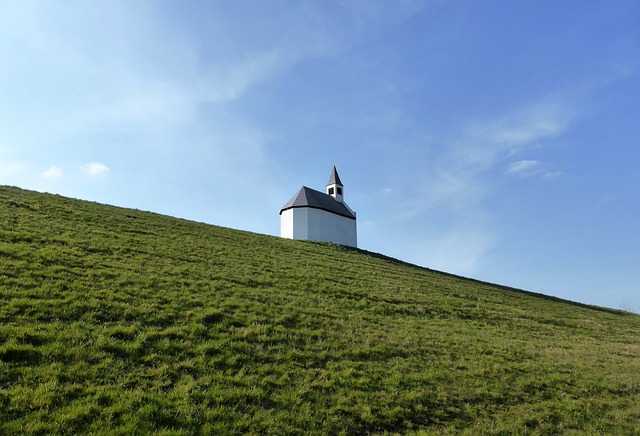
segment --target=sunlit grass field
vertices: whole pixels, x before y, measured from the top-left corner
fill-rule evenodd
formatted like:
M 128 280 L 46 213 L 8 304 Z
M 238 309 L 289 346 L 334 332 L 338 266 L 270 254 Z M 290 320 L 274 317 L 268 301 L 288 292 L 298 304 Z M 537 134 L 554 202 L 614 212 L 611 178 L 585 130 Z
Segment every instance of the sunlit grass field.
M 422 434 L 640 434 L 640 317 L 626 312 L 587 306 L 440 273 L 363 251 L 333 245 L 280 239 L 157 215 L 0 186 L 0 434 L 337 434 L 417 433 Z

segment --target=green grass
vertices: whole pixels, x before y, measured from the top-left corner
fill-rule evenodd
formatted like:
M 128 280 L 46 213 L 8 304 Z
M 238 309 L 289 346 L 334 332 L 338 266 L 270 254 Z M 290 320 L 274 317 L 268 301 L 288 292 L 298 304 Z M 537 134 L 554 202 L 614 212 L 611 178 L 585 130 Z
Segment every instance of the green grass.
M 0 434 L 137 433 L 184 434 L 333 434 L 402 433 L 439 434 L 640 434 L 640 317 L 629 313 L 578 304 L 436 272 L 363 251 L 327 244 L 286 240 L 157 215 L 0 186 Z

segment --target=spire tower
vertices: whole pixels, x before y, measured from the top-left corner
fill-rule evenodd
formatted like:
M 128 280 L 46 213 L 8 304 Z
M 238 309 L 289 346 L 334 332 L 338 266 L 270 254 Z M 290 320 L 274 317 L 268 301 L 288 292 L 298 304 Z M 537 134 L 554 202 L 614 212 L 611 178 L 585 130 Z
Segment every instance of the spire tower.
M 326 186 L 326 193 L 337 201 L 344 202 L 343 185 L 338 174 L 336 167 L 334 166 L 332 171 L 328 182 Z

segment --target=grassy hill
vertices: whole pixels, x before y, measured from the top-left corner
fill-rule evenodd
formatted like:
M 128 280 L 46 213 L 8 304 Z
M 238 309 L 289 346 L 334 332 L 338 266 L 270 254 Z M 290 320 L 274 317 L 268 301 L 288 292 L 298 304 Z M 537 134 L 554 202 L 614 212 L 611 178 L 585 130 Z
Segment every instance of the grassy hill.
M 444 274 L 366 252 L 334 245 L 281 239 L 157 215 L 0 186 L 0 434 L 51 433 L 281 434 L 452 433 L 556 434 L 561 433 L 640 434 L 640 317 L 629 313 L 579 304 Z

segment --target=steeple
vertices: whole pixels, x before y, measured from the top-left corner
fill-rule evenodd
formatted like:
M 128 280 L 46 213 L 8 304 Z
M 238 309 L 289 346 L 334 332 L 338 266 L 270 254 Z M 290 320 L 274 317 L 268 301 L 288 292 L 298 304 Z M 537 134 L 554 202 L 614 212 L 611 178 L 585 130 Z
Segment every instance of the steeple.
M 326 186 L 326 194 L 332 197 L 339 202 L 343 202 L 343 185 L 338 174 L 336 167 L 334 166 L 332 171 L 328 182 Z
M 334 165 L 324 192 L 303 186 L 284 206 L 280 211 L 281 236 L 285 238 L 329 242 L 353 247 L 357 247 L 357 220 L 356 213 L 344 202 L 343 184 Z

